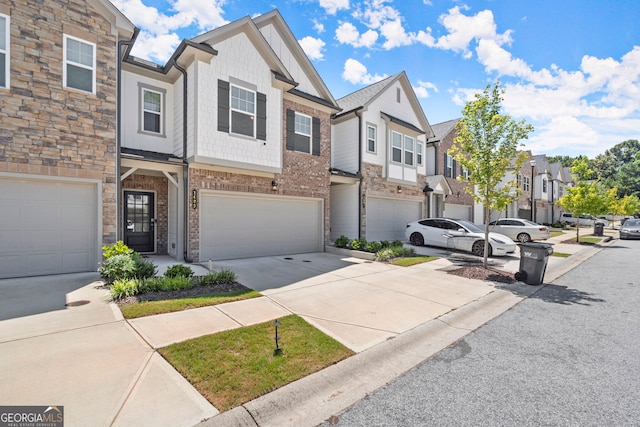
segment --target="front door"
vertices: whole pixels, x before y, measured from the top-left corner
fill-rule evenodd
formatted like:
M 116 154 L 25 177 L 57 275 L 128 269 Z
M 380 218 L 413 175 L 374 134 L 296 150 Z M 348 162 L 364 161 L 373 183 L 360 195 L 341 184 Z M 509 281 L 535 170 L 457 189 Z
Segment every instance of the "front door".
M 124 224 L 125 222 L 124 238 L 124 242 L 129 248 L 142 253 L 155 251 L 155 229 L 154 194 L 150 192 L 134 191 L 125 191 L 124 195 L 125 201 Z

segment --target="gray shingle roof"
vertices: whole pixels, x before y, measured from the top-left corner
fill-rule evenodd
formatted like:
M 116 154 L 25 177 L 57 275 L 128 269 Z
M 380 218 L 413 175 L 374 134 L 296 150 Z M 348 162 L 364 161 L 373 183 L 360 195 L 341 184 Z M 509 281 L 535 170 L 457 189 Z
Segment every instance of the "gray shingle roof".
M 386 78 L 343 97 L 337 100 L 337 104 L 341 107 L 343 112 L 349 112 L 359 107 L 363 107 L 368 103 L 401 75 L 401 73 L 397 74 Z
M 432 129 L 435 135 L 434 140 L 437 141 L 441 140 L 452 131 L 454 130 L 456 125 L 460 118 L 459 118 L 432 125 Z

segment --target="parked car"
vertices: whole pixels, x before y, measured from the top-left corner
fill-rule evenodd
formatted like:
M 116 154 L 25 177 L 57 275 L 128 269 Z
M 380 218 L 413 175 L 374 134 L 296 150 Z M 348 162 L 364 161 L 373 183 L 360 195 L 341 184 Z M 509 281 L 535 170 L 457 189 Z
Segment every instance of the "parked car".
M 558 222 L 562 223 L 574 225 L 578 224 L 581 226 L 592 226 L 598 223 L 602 224 L 605 226 L 609 225 L 607 219 L 599 219 L 591 215 L 584 215 L 577 217 L 570 213 L 563 213 L 560 218 Z
M 475 255 L 484 256 L 484 230 L 469 221 L 444 218 L 428 218 L 409 223 L 405 233 L 406 237 L 413 245 L 418 246 L 428 245 L 471 252 Z M 510 254 L 515 252 L 516 246 L 515 242 L 508 237 L 497 233 L 489 232 L 489 256 Z
M 619 231 L 619 236 L 621 240 L 630 239 L 635 239 L 640 238 L 640 219 L 631 218 L 633 219 L 627 219 L 621 227 Z
M 503 218 L 489 223 L 489 229 L 490 231 L 505 235 L 515 241 L 516 240 L 523 243 L 532 241 L 533 240 L 547 240 L 550 236 L 549 228 L 545 226 L 538 224 L 528 220 L 516 218 Z

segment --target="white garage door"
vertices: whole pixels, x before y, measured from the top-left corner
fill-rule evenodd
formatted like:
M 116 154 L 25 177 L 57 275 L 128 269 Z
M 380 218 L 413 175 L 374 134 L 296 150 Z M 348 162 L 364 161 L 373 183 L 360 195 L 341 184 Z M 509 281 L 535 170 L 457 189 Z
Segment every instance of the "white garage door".
M 444 217 L 456 219 L 467 220 L 471 220 L 471 207 L 464 205 L 457 205 L 446 203 L 445 206 Z
M 216 260 L 243 258 L 323 251 L 323 209 L 321 200 L 274 196 L 238 195 L 203 193 L 201 197 L 200 224 L 200 260 L 205 261 L 209 259 Z
M 20 179 L 0 177 L 0 268 L 0 278 L 19 277 L 92 271 L 96 271 L 98 267 L 98 189 L 96 183 L 78 183 L 66 181 L 55 181 L 31 179 Z
M 414 201 L 368 197 L 366 208 L 366 239 L 369 241 L 382 241 L 405 240 L 405 232 L 407 223 L 420 219 L 422 214 L 422 203 Z

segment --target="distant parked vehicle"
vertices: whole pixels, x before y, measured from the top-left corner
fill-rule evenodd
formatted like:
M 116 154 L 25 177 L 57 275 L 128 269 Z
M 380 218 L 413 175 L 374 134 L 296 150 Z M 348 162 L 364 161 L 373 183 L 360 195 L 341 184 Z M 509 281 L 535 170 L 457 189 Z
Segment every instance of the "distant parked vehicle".
M 574 225 L 578 224 L 581 226 L 592 226 L 599 223 L 605 226 L 608 225 L 608 221 L 605 219 L 599 219 L 591 215 L 584 215 L 577 217 L 570 213 L 563 213 L 560 218 L 559 222 L 562 223 Z
M 478 256 L 484 256 L 484 230 L 469 221 L 444 218 L 427 218 L 407 224 L 406 237 L 413 245 L 418 246 L 428 245 L 460 250 L 470 252 Z M 516 245 L 510 238 L 501 234 L 489 232 L 489 256 L 495 255 L 497 256 L 515 253 Z
M 632 239 L 640 239 L 640 219 L 631 218 L 633 219 L 627 219 L 621 227 L 619 231 L 619 236 L 621 240 Z
M 534 240 L 547 240 L 550 236 L 549 228 L 528 220 L 516 218 L 503 218 L 489 223 L 489 229 L 490 231 L 502 234 L 514 240 L 524 243 Z

